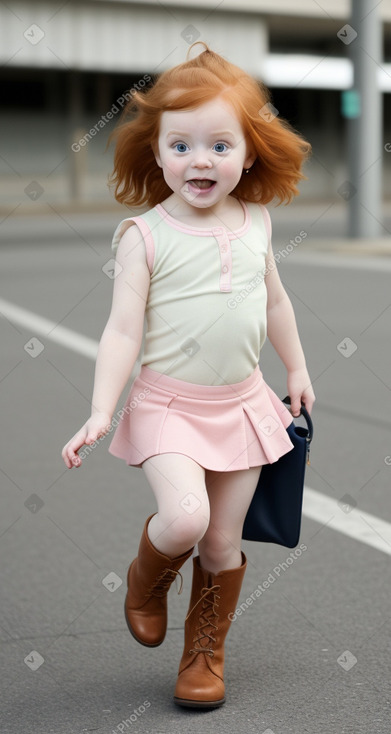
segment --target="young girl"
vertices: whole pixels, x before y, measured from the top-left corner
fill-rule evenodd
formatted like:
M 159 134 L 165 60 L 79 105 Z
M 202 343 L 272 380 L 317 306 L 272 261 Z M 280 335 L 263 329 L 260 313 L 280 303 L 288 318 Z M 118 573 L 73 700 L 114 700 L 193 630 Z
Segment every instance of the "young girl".
M 186 707 L 217 707 L 224 703 L 224 643 L 237 602 L 247 562 L 241 547 L 242 526 L 263 465 L 274 462 L 293 447 L 286 430 L 293 417 L 264 380 L 258 364 L 261 348 L 267 336 L 287 369 L 287 384 L 293 416 L 299 414 L 301 400 L 310 413 L 315 399 L 298 334 L 292 306 L 280 280 L 272 254 L 270 217 L 264 205 L 274 199 L 289 202 L 298 192 L 296 184 L 302 178 L 301 167 L 311 147 L 274 113 L 266 88 L 206 47 L 198 56 L 162 74 L 148 91 L 135 94 L 126 111 L 137 114 L 117 128 L 114 176 L 117 200 L 128 206 L 150 206 L 146 213 L 121 221 L 112 241 L 118 265 L 111 312 L 99 345 L 90 418 L 62 450 L 67 468 L 81 466 L 77 450 L 107 433 L 118 401 L 136 362 L 142 344 L 144 316 L 147 324 L 140 374 L 133 382 L 121 421 L 110 444 L 110 452 L 135 467 L 142 467 L 156 498 L 157 512 L 146 520 L 136 558 L 129 567 L 125 615 L 130 632 L 142 645 L 160 646 L 166 634 L 168 589 L 198 543 L 198 555 L 193 558 L 193 578 L 189 611 L 185 621 L 185 643 L 173 700 Z

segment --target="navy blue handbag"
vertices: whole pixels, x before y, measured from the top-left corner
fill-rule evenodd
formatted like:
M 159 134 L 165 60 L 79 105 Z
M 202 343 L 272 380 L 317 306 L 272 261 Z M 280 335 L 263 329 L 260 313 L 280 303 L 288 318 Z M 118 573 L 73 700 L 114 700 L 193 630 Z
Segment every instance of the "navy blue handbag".
M 270 542 L 291 548 L 295 547 L 299 541 L 301 525 L 303 493 L 306 463 L 309 463 L 310 444 L 313 436 L 313 425 L 309 414 L 302 403 L 301 414 L 307 423 L 307 427 L 295 425 L 294 419 L 286 430 L 294 446 L 289 452 L 273 463 L 264 465 L 261 471 L 259 480 L 245 519 L 242 535 L 242 539 L 263 542 Z M 290 404 L 289 395 L 281 402 Z

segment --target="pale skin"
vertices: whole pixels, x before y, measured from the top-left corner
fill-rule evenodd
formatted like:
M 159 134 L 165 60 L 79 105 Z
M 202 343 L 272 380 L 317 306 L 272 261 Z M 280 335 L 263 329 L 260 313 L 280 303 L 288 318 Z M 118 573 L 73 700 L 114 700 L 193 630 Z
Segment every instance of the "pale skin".
M 255 152 L 247 145 L 245 135 L 232 107 L 222 99 L 215 99 L 193 110 L 164 112 L 161 117 L 159 136 L 153 147 L 157 163 L 173 193 L 161 204 L 172 216 L 191 225 L 203 227 L 225 224 L 230 230 L 241 227 L 243 215 L 239 202 L 230 195 L 245 170 L 255 161 Z M 185 455 L 172 453 L 153 456 L 141 465 L 157 500 L 158 510 L 149 523 L 148 532 L 151 542 L 161 552 L 171 557 L 179 556 L 197 543 L 201 566 L 215 573 L 241 565 L 241 538 L 242 526 L 262 468 L 254 466 L 247 470 L 220 472 L 207 470 Z M 119 398 L 129 379 L 141 347 L 145 308 L 148 296 L 150 278 L 143 239 L 137 226 L 130 226 L 121 238 L 115 258 L 122 269 L 115 279 L 111 311 L 100 341 L 96 364 L 91 416 L 63 448 L 62 455 L 67 468 L 80 467 L 82 463 L 78 453 L 84 444 L 89 445 L 107 433 Z M 267 290 L 267 336 L 287 369 L 287 385 L 293 415 L 299 415 L 301 401 L 311 413 L 315 398 L 298 332 L 292 304 L 282 284 L 269 246 L 266 262 L 265 283 Z M 185 511 L 180 502 L 191 491 L 198 508 L 191 514 Z M 215 182 L 209 189 L 206 182 L 196 183 L 197 178 Z

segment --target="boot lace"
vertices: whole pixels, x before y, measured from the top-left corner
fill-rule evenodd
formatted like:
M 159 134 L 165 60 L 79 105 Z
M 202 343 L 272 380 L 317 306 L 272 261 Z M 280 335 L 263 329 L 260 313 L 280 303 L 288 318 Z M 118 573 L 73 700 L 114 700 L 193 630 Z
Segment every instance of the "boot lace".
M 151 596 L 162 597 L 166 595 L 173 581 L 179 577 L 180 577 L 180 587 L 177 595 L 181 594 L 183 585 L 183 578 L 180 572 L 175 570 L 166 568 L 159 575 L 154 581 L 147 593 L 147 596 Z
M 196 629 L 196 635 L 193 640 L 194 647 L 189 650 L 189 654 L 194 654 L 203 653 L 213 657 L 214 652 L 211 644 L 217 641 L 213 635 L 214 631 L 218 629 L 216 623 L 219 615 L 217 611 L 220 587 L 220 585 L 215 585 L 209 588 L 205 587 L 203 588 L 199 599 L 187 615 L 186 622 L 197 606 L 202 602 L 202 607 L 199 613 L 198 625 Z

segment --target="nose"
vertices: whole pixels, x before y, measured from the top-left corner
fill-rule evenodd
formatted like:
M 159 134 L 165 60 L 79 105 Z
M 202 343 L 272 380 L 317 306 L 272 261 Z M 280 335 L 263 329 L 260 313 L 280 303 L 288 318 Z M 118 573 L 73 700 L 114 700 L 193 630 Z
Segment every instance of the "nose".
M 191 165 L 195 168 L 211 168 L 213 164 L 208 154 L 210 152 L 203 148 L 194 151 Z

